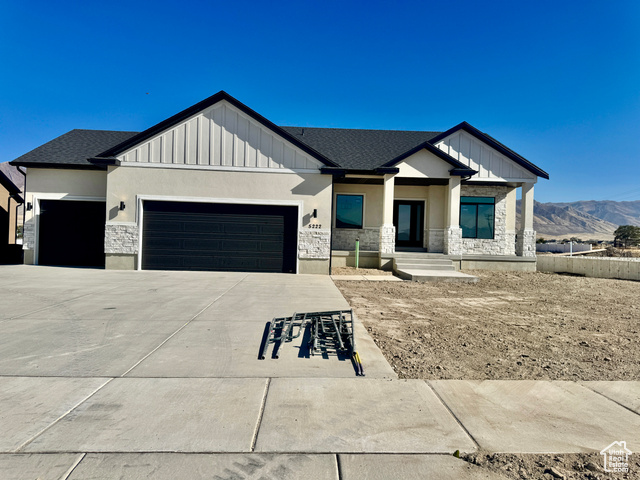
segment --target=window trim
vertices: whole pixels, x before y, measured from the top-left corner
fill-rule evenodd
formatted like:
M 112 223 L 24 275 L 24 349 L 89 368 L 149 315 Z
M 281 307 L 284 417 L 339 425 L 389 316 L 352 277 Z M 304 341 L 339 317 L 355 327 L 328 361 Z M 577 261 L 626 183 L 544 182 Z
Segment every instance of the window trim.
M 366 196 L 364 193 L 346 192 L 335 192 L 334 205 L 334 218 L 333 227 L 347 230 L 361 230 L 365 228 L 365 214 Z M 358 196 L 362 197 L 362 221 L 360 227 L 337 227 L 337 219 L 338 197 L 339 195 L 350 196 Z
M 483 196 L 476 196 L 460 195 L 460 214 L 459 212 L 460 225 L 461 227 L 462 215 L 462 211 L 463 205 L 472 205 L 476 207 L 475 216 L 475 220 L 476 232 L 475 236 L 465 236 L 461 231 L 462 238 L 465 239 L 491 240 L 495 240 L 496 219 L 495 214 L 495 209 L 496 201 L 495 197 Z M 481 205 L 489 205 L 493 206 L 493 212 L 492 235 L 490 238 L 486 238 L 478 237 L 478 226 L 479 206 Z M 487 199 L 491 199 L 493 202 L 475 202 L 471 201 L 463 202 L 462 198 L 467 198 L 474 199 L 478 198 Z

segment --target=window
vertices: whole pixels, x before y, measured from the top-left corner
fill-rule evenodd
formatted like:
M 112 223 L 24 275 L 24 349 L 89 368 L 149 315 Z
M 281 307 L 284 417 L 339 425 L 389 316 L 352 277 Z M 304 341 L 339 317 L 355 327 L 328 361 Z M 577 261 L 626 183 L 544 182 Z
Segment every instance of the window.
M 363 228 L 363 195 L 352 195 L 338 194 L 336 197 L 336 228 L 350 228 L 359 229 Z
M 461 201 L 460 214 L 460 225 L 462 229 L 462 237 L 467 238 L 490 239 L 494 239 L 495 198 L 491 197 L 463 197 L 459 200 Z

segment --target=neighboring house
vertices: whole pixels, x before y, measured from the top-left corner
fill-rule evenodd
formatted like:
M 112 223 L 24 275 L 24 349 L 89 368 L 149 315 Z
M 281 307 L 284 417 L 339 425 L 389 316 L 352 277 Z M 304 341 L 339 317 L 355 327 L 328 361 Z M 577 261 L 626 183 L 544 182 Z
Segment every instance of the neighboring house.
M 0 263 L 22 263 L 21 247 L 18 244 L 18 227 L 22 222 L 22 214 L 21 207 L 23 202 L 22 191 L 24 184 L 24 174 L 16 168 L 7 163 L 2 163 L 0 166 Z
M 489 267 L 502 260 L 501 268 L 526 264 L 535 268 L 535 233 L 533 229 L 533 189 L 538 177 L 548 178 L 548 174 L 497 141 L 464 122 L 444 132 L 393 131 L 295 127 L 279 127 L 223 91 L 142 132 L 72 130 L 10 163 L 28 168 L 26 201 L 32 206 L 25 221 L 25 263 L 55 265 L 92 265 L 126 269 L 182 269 L 328 273 L 333 252 L 334 264 L 344 264 L 346 252 L 354 250 L 356 237 L 377 265 L 388 268 L 395 251 L 417 249 L 485 263 Z M 522 227 L 516 232 L 516 188 L 522 188 Z

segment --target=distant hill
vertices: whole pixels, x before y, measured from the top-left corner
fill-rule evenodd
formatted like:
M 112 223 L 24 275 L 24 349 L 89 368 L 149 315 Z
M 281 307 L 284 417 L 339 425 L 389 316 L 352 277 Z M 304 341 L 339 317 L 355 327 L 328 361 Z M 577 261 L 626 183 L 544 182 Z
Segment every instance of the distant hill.
M 617 225 L 631 225 L 640 226 L 640 200 L 619 202 L 606 200 L 607 201 L 580 201 L 568 203 L 555 203 L 554 205 L 563 207 L 568 206 L 580 212 L 588 214 Z
M 534 227 L 539 237 L 550 238 L 561 238 L 577 237 L 585 239 L 608 240 L 613 240 L 613 233 L 619 225 L 577 209 L 571 205 L 584 202 L 575 202 L 571 204 L 549 203 L 534 202 Z M 517 204 L 518 223 L 520 214 L 520 200 Z M 635 220 L 640 222 L 640 216 Z

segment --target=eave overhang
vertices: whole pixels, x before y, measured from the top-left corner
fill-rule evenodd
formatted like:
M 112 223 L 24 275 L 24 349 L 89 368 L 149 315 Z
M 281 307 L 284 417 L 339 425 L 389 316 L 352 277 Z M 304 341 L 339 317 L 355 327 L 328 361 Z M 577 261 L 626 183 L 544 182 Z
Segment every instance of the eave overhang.
M 91 170 L 106 170 L 106 166 L 95 164 L 90 163 L 86 164 L 68 164 L 58 163 L 36 162 L 20 162 L 15 160 L 8 163 L 14 166 L 19 166 L 27 168 L 36 168 L 59 169 Z

